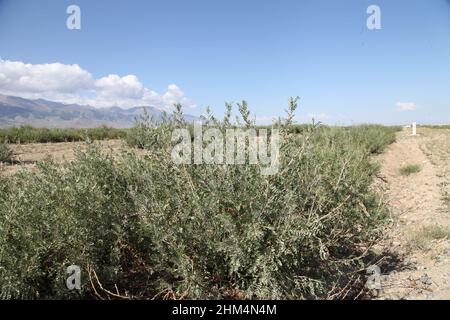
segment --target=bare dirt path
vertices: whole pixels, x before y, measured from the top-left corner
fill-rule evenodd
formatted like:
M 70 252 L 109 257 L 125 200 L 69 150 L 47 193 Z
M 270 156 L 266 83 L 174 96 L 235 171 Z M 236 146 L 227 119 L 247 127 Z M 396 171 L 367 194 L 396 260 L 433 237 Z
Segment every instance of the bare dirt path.
M 411 136 L 409 131 L 405 130 L 398 134 L 397 142 L 390 146 L 384 154 L 379 159 L 382 165 L 381 173 L 386 181 L 387 195 L 392 209 L 393 224 L 381 249 L 397 259 L 395 265 L 386 266 L 381 263 L 381 283 L 382 289 L 379 294 L 380 299 L 450 299 L 450 221 L 448 189 L 450 178 L 450 130 L 421 128 L 418 136 Z M 400 168 L 408 164 L 419 165 L 421 171 L 408 175 L 400 174 Z
M 61 162 L 65 160 L 73 160 L 75 157 L 75 149 L 79 148 L 83 150 L 86 146 L 84 142 L 64 142 L 60 143 L 41 143 L 19 144 L 13 144 L 11 145 L 13 152 L 13 159 L 16 164 L 8 165 L 0 164 L 0 173 L 9 175 L 15 173 L 23 168 L 34 170 L 36 162 L 44 160 L 49 157 L 56 161 Z M 111 149 L 117 151 L 124 143 L 120 140 L 105 140 L 103 141 L 95 141 L 100 145 L 102 149 L 107 150 Z

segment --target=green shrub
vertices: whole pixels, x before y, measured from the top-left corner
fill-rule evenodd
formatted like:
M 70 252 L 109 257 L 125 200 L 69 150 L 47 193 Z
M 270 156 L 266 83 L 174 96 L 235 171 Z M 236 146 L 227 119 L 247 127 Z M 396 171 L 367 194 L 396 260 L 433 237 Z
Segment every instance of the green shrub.
M 345 128 L 351 131 L 351 135 L 354 140 L 354 144 L 360 144 L 366 148 L 372 154 L 379 154 L 383 152 L 387 146 L 395 142 L 396 138 L 396 133 L 401 131 L 401 127 L 389 127 L 378 125 L 362 125 L 358 126 Z
M 96 128 L 80 129 L 58 129 L 36 128 L 25 125 L 18 127 L 13 127 L 0 129 L 0 140 L 7 141 L 11 143 L 49 143 L 83 141 L 87 138 L 94 140 L 118 139 L 126 137 L 126 129 L 117 129 L 104 126 Z
M 408 164 L 403 166 L 399 169 L 399 171 L 400 175 L 404 176 L 408 176 L 421 171 L 421 166 L 417 164 Z
M 152 150 L 145 156 L 138 156 L 134 151 L 124 150 L 120 157 L 102 154 L 94 144 L 84 152 L 77 152 L 76 160 L 60 164 L 50 162 L 40 163 L 38 173 L 21 172 L 11 177 L 0 177 L 0 296 L 6 298 L 114 298 L 118 295 L 136 298 L 167 298 L 208 299 L 213 298 L 284 299 L 325 298 L 346 279 L 364 267 L 363 254 L 381 235 L 388 213 L 379 196 L 370 186 L 379 167 L 372 162 L 367 140 L 378 135 L 364 136 L 359 130 L 310 126 L 301 133 L 291 133 L 289 121 L 279 124 L 281 130 L 280 165 L 278 175 L 262 176 L 258 165 L 175 165 L 171 158 L 171 130 L 183 123 L 174 118 L 156 127 L 149 123 L 141 123 L 132 130 L 138 137 L 129 136 L 130 141 L 139 141 L 139 146 Z M 65 287 L 65 268 L 73 263 L 82 267 L 83 291 L 70 293 Z M 215 124 L 222 130 L 226 129 L 227 123 Z M 291 109 L 296 106 L 293 99 Z
M 3 163 L 10 162 L 11 162 L 13 153 L 11 149 L 7 143 L 0 143 L 0 163 L 5 162 Z

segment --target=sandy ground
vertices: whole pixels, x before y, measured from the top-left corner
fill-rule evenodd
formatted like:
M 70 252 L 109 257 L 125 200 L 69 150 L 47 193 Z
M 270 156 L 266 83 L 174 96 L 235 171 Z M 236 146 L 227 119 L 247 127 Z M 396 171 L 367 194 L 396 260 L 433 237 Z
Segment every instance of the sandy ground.
M 420 128 L 417 136 L 411 136 L 409 129 L 398 134 L 397 142 L 390 146 L 386 152 L 380 156 L 382 167 L 382 178 L 386 181 L 387 195 L 392 209 L 393 223 L 388 233 L 386 242 L 382 244 L 382 250 L 387 253 L 385 261 L 379 264 L 381 268 L 381 288 L 378 298 L 385 299 L 450 299 L 450 243 L 448 238 L 450 222 L 448 188 L 450 181 L 450 130 Z M 402 176 L 398 169 L 407 164 L 419 164 L 422 171 L 406 176 Z
M 73 160 L 75 155 L 74 149 L 78 148 L 85 149 L 85 142 L 68 142 L 66 143 L 43 143 L 11 145 L 13 152 L 13 159 L 16 164 L 10 165 L 0 164 L 0 169 L 3 174 L 13 174 L 22 168 L 31 169 L 35 168 L 36 162 L 44 160 L 49 157 L 50 157 L 56 161 Z M 99 143 L 103 149 L 111 149 L 114 151 L 118 151 L 123 144 L 123 140 L 107 140 L 103 141 L 97 141 L 94 143 Z

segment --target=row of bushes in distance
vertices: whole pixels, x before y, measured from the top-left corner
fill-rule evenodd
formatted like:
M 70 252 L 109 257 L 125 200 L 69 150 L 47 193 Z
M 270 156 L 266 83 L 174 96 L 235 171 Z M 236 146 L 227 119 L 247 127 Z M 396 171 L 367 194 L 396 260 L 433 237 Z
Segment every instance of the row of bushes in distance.
M 388 128 L 378 127 L 346 129 L 311 126 L 301 134 L 291 134 L 289 130 L 297 102 L 291 98 L 287 119 L 277 124 L 281 131 L 280 166 L 278 174 L 263 176 L 258 165 L 175 165 L 171 158 L 171 132 L 176 127 L 184 126 L 180 108 L 170 121 L 157 126 L 141 122 L 134 130 L 143 146 L 150 151 L 145 155 L 125 148 L 120 156 L 104 153 L 92 142 L 84 152 L 78 151 L 76 160 L 59 164 L 48 161 L 39 164 L 37 172 L 23 171 L 11 176 L 0 176 L 0 297 L 6 299 L 18 298 L 39 299 L 71 298 L 134 299 L 268 299 L 342 298 L 344 293 L 350 295 L 347 283 L 366 267 L 365 255 L 381 236 L 388 219 L 388 210 L 371 183 L 379 168 L 372 160 L 370 147 L 377 143 L 381 132 L 391 132 Z M 81 266 L 82 291 L 68 291 L 66 287 L 66 268 L 71 265 Z M 251 127 L 246 104 L 239 104 L 245 126 Z M 225 116 L 224 120 L 213 125 L 223 130 L 230 126 L 229 117 Z
M 49 143 L 83 141 L 87 138 L 94 140 L 118 139 L 126 137 L 126 129 L 118 129 L 104 126 L 96 128 L 80 129 L 60 129 L 36 128 L 26 125 L 26 126 L 2 128 L 0 130 L 0 141 L 6 141 L 10 143 Z
M 421 127 L 433 129 L 450 129 L 450 125 L 425 125 L 421 126 Z
M 360 145 L 368 149 L 369 152 L 373 154 L 379 154 L 383 152 L 387 146 L 395 142 L 396 138 L 396 133 L 403 129 L 399 126 L 385 126 L 379 125 L 368 124 L 364 125 L 361 125 L 343 128 L 343 131 L 349 131 L 352 143 Z

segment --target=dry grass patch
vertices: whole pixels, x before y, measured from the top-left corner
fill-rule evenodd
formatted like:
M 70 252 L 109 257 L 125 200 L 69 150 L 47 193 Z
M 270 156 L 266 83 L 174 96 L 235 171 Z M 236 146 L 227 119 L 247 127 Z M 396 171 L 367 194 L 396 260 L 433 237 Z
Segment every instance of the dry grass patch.
M 435 241 L 437 241 L 450 238 L 450 228 L 438 225 L 432 225 L 430 226 L 426 226 L 422 228 L 411 236 L 409 240 L 409 249 L 414 250 L 428 250 L 431 248 L 431 244 Z
M 421 166 L 417 164 L 406 164 L 399 169 L 399 172 L 401 176 L 408 176 L 417 173 L 421 171 Z

